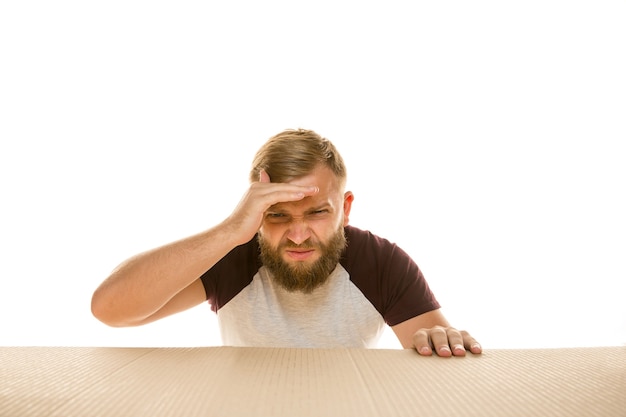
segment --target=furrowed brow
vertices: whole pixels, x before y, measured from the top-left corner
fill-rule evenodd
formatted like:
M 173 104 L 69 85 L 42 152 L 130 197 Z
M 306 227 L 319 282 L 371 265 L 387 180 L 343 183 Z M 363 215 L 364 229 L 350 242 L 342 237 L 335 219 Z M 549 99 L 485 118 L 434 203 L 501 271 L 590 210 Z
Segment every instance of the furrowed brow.
M 311 208 L 307 210 L 306 211 L 307 214 L 313 213 L 322 210 L 331 210 L 331 205 L 326 203 L 323 204 L 318 206 L 316 206 Z

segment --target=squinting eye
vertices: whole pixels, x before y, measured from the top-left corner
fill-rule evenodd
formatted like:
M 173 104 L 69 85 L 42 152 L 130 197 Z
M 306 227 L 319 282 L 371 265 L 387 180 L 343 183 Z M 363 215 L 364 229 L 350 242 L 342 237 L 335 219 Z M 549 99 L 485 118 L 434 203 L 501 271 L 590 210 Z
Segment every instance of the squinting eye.
M 266 219 L 271 222 L 275 223 L 288 221 L 288 216 L 282 213 L 267 213 L 266 215 Z

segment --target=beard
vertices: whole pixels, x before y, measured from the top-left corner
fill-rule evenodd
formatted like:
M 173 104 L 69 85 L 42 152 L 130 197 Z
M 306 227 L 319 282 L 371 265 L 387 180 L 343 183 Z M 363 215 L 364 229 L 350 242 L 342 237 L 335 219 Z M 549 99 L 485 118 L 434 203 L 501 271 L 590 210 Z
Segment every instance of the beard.
M 315 289 L 326 282 L 338 263 L 347 243 L 343 227 L 340 227 L 333 235 L 327 244 L 319 242 L 313 242 L 310 238 L 298 245 L 290 241 L 280 244 L 275 249 L 259 234 L 257 239 L 260 247 L 260 255 L 263 265 L 272 273 L 274 281 L 280 286 L 290 292 L 299 291 L 306 293 L 310 293 Z M 309 265 L 303 262 L 298 262 L 291 264 L 283 260 L 282 254 L 286 248 L 315 249 L 321 253 L 320 259 Z

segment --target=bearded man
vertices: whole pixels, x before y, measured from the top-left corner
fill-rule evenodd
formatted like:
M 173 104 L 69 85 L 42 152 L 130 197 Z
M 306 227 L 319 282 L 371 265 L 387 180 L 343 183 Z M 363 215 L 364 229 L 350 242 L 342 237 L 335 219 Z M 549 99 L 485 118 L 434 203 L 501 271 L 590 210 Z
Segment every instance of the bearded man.
M 468 352 L 481 353 L 481 347 L 469 333 L 450 326 L 418 266 L 406 252 L 386 239 L 348 224 L 354 196 L 346 188 L 347 172 L 343 159 L 332 142 L 309 130 L 285 130 L 271 138 L 255 154 L 250 173 L 250 186 L 231 215 L 210 229 L 133 257 L 121 264 L 95 291 L 92 300 L 92 312 L 101 321 L 112 326 L 129 326 L 142 325 L 208 301 L 218 318 L 223 344 L 232 346 L 334 348 L 375 347 L 385 327 L 390 326 L 404 348 L 415 348 L 421 355 L 462 356 Z

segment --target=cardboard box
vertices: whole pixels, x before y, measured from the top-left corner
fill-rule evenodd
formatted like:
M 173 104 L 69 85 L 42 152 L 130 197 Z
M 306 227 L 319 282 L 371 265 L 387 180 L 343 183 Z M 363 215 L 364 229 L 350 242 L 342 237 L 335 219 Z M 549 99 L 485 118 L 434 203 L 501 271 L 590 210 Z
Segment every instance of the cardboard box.
M 180 348 L 4 347 L 0 347 L 0 417 L 58 416 L 68 417 L 105 416 L 127 417 L 132 416 L 343 416 L 482 416 L 626 416 L 626 347 L 518 350 L 487 350 L 484 354 L 450 358 L 422 357 L 412 350 L 234 348 L 230 347 Z

